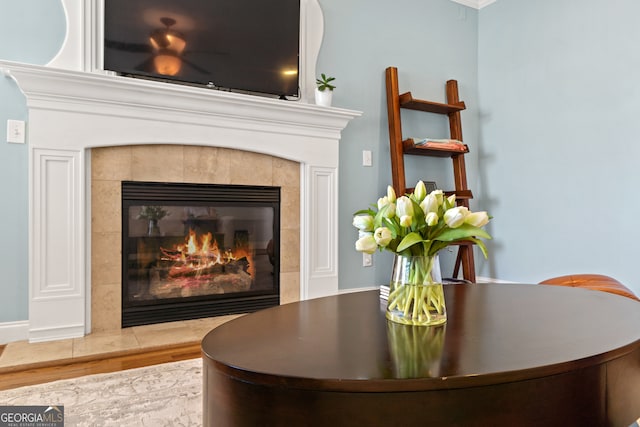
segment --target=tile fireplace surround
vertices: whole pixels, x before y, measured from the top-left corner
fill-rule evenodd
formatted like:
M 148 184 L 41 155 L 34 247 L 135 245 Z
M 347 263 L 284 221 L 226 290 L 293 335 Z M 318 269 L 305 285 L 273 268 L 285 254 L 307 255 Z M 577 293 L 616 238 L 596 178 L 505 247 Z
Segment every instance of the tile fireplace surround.
M 166 145 L 143 145 L 137 146 L 102 147 L 91 149 L 91 277 L 92 288 L 91 299 L 91 315 L 92 333 L 121 329 L 122 262 L 121 181 L 139 181 L 205 183 L 243 185 L 263 185 L 281 187 L 280 303 L 297 301 L 300 297 L 300 168 L 298 163 L 267 155 L 223 148 L 200 146 Z
M 91 183 L 92 158 L 124 155 L 128 160 L 145 151 L 166 160 L 158 167 L 145 166 L 155 180 L 174 181 L 200 167 L 206 177 L 184 179 L 193 182 L 209 182 L 216 179 L 211 167 L 224 155 L 229 161 L 225 164 L 245 169 L 245 173 L 259 180 L 262 172 L 246 159 L 271 166 L 270 177 L 275 184 L 283 176 L 300 180 L 292 186 L 299 189 L 299 232 L 296 243 L 299 248 L 299 270 L 289 270 L 298 277 L 287 280 L 285 301 L 298 298 L 305 299 L 338 293 L 338 267 L 337 246 L 338 156 L 341 131 L 359 112 L 280 100 L 114 76 L 5 62 L 0 62 L 0 68 L 19 85 L 26 97 L 29 114 L 28 132 L 29 166 L 29 300 L 28 339 L 33 342 L 79 337 L 92 331 L 92 316 L 101 331 L 118 326 L 112 321 L 101 320 L 104 312 L 97 316 L 96 306 L 113 298 L 108 292 L 91 286 L 101 266 L 91 265 L 92 249 L 97 251 L 95 227 L 103 220 L 95 216 L 99 208 L 95 201 L 111 198 L 113 192 L 98 190 L 100 183 Z M 109 174 L 126 163 L 117 160 L 109 167 L 100 163 L 101 173 Z M 280 167 L 289 164 L 295 172 L 284 172 Z M 119 306 L 113 314 L 119 320 Z M 232 180 L 227 183 L 245 183 Z

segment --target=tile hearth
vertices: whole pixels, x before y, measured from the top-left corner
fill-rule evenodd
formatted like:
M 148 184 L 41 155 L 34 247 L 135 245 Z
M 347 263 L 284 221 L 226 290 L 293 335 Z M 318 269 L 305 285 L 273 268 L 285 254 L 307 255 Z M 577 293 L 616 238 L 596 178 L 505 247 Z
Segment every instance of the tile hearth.
M 80 338 L 68 339 L 39 343 L 30 343 L 26 341 L 18 341 L 7 344 L 4 350 L 0 355 L 0 373 L 26 368 L 30 365 L 38 366 L 51 365 L 64 362 L 72 362 L 119 355 L 129 352 L 148 350 L 183 344 L 199 343 L 208 332 L 220 325 L 241 315 L 224 316 L 126 328 L 115 331 L 97 332 Z

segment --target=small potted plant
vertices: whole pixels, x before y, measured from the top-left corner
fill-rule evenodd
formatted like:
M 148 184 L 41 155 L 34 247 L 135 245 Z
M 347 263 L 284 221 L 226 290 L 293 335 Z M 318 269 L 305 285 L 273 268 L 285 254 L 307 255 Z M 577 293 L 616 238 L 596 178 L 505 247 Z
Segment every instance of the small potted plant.
M 317 78 L 316 81 L 315 99 L 317 105 L 327 106 L 331 106 L 333 90 L 337 87 L 331 83 L 336 79 L 333 77 L 327 77 L 323 72 L 320 78 Z
M 157 236 L 161 235 L 158 223 L 158 221 L 171 214 L 161 206 L 142 206 L 140 211 L 138 215 L 137 214 L 137 219 L 143 219 L 149 221 L 148 233 L 149 236 Z

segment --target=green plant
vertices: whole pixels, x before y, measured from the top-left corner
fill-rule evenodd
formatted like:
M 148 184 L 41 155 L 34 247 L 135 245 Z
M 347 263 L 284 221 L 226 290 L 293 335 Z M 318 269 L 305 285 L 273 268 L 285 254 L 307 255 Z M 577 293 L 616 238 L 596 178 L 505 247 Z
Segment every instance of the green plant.
M 378 199 L 377 206 L 356 212 L 353 218 L 353 225 L 359 230 L 359 237 L 355 245 L 357 251 L 371 254 L 378 250 L 386 250 L 404 257 L 416 257 L 416 262 L 410 263 L 406 283 L 417 286 L 405 286 L 392 281 L 388 298 L 387 318 L 400 323 L 415 324 L 414 319 L 431 321 L 433 309 L 441 314 L 445 311 L 444 295 L 440 283 L 438 287 L 431 277 L 434 261 L 433 257 L 444 248 L 462 241 L 468 241 L 477 245 L 486 257 L 487 249 L 482 239 L 491 239 L 490 235 L 481 228 L 489 222 L 490 216 L 485 212 L 471 212 L 467 207 L 457 206 L 455 193 L 446 198 L 442 190 L 435 190 L 428 194 L 423 182 L 419 181 L 412 193 L 397 198 L 393 187 L 388 186 L 387 195 Z M 395 318 L 389 311 L 397 308 L 405 317 Z M 411 312 L 413 319 L 406 319 Z
M 159 206 L 142 206 L 140 211 L 136 219 L 156 220 L 156 221 L 160 220 L 166 216 L 170 215 L 168 211 L 163 208 Z
M 333 91 L 336 87 L 336 86 L 330 83 L 336 79 L 333 77 L 328 77 L 323 73 L 322 72 L 321 77 L 322 78 L 317 78 L 316 81 L 317 87 L 319 91 L 324 91 L 328 89 L 328 90 Z
M 419 181 L 413 193 L 398 198 L 390 185 L 387 190 L 387 195 L 379 199 L 376 206 L 372 209 L 360 210 L 354 214 L 353 224 L 359 231 L 359 238 L 356 244 L 356 250 L 372 254 L 377 250 L 386 250 L 405 256 L 432 256 L 448 246 L 461 241 L 469 241 L 475 243 L 487 257 L 487 250 L 481 238 L 490 239 L 490 235 L 481 228 L 489 222 L 490 216 L 485 212 L 471 212 L 468 208 L 456 205 L 454 194 L 446 198 L 442 190 L 435 190 L 428 194 L 423 182 Z

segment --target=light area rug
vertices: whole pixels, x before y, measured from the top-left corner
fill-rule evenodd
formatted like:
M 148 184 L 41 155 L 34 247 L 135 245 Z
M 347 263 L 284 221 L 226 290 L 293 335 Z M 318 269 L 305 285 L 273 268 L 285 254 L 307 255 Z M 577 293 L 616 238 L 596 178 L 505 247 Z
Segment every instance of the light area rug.
M 11 406 L 38 405 L 49 406 L 64 405 L 65 426 L 146 426 L 150 427 L 175 426 L 202 426 L 202 359 L 192 359 L 105 374 L 99 374 L 0 391 L 0 406 Z

